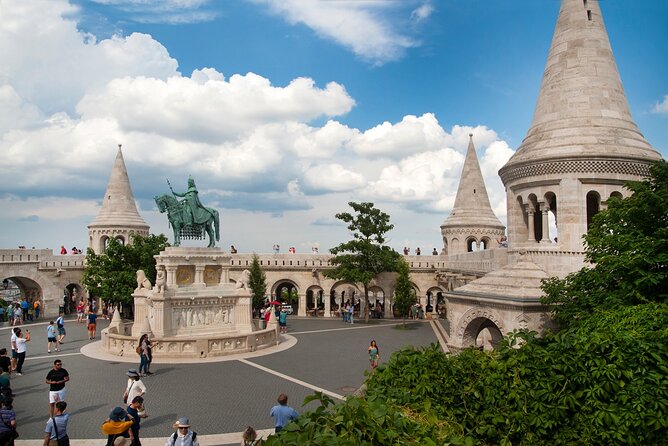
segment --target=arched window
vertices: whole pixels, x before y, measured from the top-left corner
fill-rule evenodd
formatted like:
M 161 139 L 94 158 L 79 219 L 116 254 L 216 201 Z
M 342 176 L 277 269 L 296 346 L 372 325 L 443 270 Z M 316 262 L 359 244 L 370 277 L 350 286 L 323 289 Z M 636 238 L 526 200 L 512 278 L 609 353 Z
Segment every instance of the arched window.
M 600 205 L 601 201 L 599 192 L 594 191 L 589 191 L 586 196 L 586 204 L 587 226 L 588 230 L 593 220 L 594 215 L 596 215 L 600 210 Z
M 475 238 L 470 238 L 468 239 L 467 240 L 467 252 L 473 252 L 478 250 L 477 241 Z

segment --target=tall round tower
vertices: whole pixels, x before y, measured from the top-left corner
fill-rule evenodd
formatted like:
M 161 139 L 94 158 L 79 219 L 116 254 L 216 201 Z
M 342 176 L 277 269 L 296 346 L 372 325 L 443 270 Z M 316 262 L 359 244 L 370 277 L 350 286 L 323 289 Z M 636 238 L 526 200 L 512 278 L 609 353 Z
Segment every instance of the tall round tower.
M 594 214 L 605 208 L 608 197 L 627 195 L 622 185 L 628 180 L 640 180 L 648 175 L 650 162 L 661 158 L 641 134 L 631 116 L 597 0 L 562 0 L 561 6 L 531 126 L 523 142 L 511 159 L 500 169 L 499 174 L 506 188 L 508 213 L 508 235 L 510 247 L 536 253 L 534 260 L 542 265 L 550 275 L 562 276 L 581 267 L 583 258 L 583 237 Z
M 504 235 L 505 228 L 492 211 L 484 181 L 477 157 L 472 134 L 469 134 L 470 139 L 457 193 L 452 211 L 441 226 L 441 231 L 444 243 L 443 254 L 448 255 L 453 255 L 492 248 L 497 246 L 496 240 Z
M 104 253 L 107 244 L 110 239 L 117 239 L 125 243 L 131 243 L 133 235 L 149 236 L 149 226 L 138 213 L 124 161 L 120 143 L 115 161 L 104 196 L 101 209 L 94 221 L 88 226 L 89 234 L 89 246 L 98 254 Z

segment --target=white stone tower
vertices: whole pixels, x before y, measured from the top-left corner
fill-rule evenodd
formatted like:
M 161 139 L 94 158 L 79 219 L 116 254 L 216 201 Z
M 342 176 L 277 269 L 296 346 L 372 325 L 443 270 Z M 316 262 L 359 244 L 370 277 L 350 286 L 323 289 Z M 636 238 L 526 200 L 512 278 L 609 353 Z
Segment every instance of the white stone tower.
M 473 135 L 469 134 L 470 139 L 454 205 L 451 213 L 440 227 L 444 243 L 443 254 L 448 255 L 453 255 L 492 248 L 497 246 L 496 240 L 505 234 L 505 228 L 492 211 L 473 141 Z
M 104 253 L 107 242 L 111 239 L 118 239 L 125 243 L 131 243 L 133 235 L 149 236 L 149 226 L 138 213 L 124 161 L 120 143 L 114 165 L 112 169 L 100 212 L 92 223 L 88 226 L 89 234 L 89 246 L 98 254 Z
M 649 163 L 661 158 L 639 131 L 631 116 L 597 0 L 563 0 L 550 49 L 532 124 L 520 147 L 499 173 L 506 189 L 508 212 L 508 235 L 510 247 L 537 254 L 532 257 L 543 266 L 549 275 L 562 276 L 582 266 L 583 237 L 594 214 L 605 207 L 609 196 L 627 194 L 622 185 L 629 180 L 640 180 L 648 175 Z M 550 227 L 555 225 L 557 233 L 550 233 Z

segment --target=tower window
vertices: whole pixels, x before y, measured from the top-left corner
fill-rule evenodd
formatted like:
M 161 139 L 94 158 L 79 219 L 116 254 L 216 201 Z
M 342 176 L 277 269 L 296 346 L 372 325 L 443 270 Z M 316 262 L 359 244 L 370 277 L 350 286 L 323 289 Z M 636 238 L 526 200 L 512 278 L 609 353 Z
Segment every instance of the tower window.
M 475 194 L 476 193 L 476 189 L 473 189 L 473 193 Z
M 588 21 L 591 21 L 592 19 L 592 15 L 591 10 L 587 10 L 587 15 Z
M 587 0 L 583 0 L 583 4 L 585 8 L 587 5 Z

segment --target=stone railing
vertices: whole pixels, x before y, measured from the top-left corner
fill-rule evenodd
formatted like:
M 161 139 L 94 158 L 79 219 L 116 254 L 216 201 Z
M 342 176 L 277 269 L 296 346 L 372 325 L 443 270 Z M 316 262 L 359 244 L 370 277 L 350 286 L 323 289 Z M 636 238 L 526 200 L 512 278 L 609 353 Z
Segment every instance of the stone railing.
M 276 328 L 268 328 L 263 330 L 255 331 L 250 333 L 226 335 L 222 334 L 212 334 L 199 337 L 168 337 L 157 340 L 153 350 L 153 356 L 157 358 L 163 357 L 176 358 L 201 358 L 222 356 L 240 353 L 250 352 L 277 345 L 279 340 Z M 122 322 L 118 325 L 102 330 L 102 341 L 105 351 L 118 356 L 137 356 L 136 351 L 138 337 L 131 335 L 133 322 Z
M 84 266 L 85 254 L 71 255 L 54 255 L 50 249 L 0 249 L 0 263 L 35 263 L 39 264 L 39 268 L 49 269 L 58 268 L 81 268 Z

